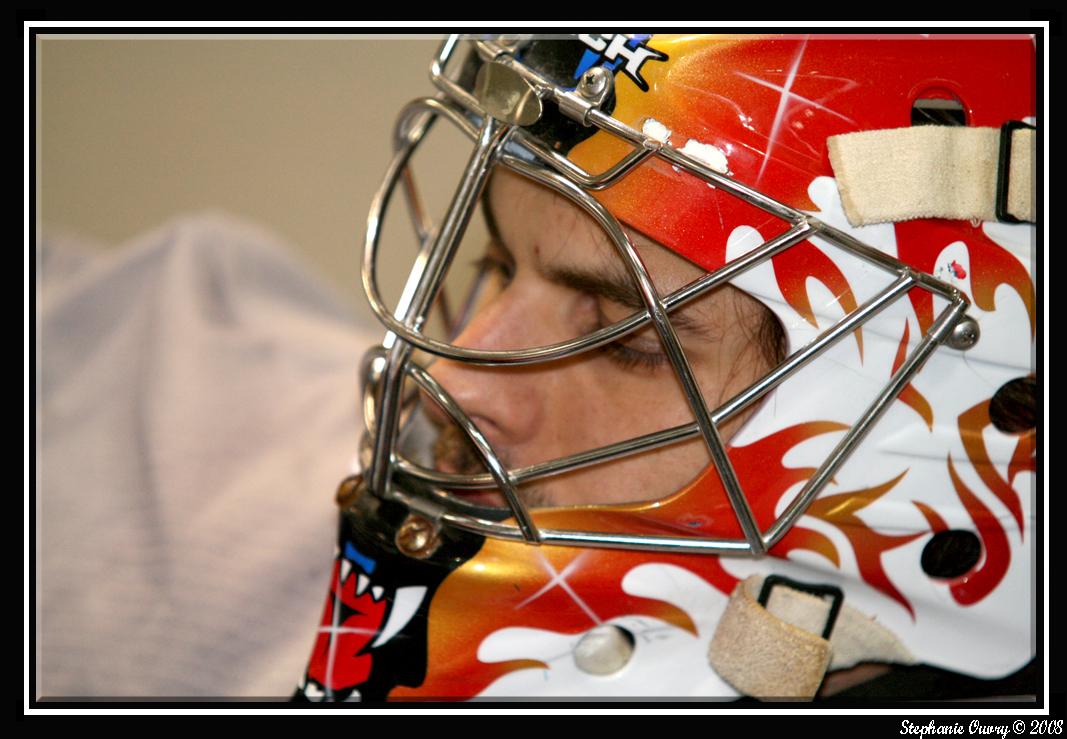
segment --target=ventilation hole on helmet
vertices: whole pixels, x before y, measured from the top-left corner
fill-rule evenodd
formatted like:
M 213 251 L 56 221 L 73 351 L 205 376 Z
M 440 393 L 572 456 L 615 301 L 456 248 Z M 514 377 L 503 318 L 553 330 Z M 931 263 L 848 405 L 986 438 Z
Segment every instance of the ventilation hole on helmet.
M 1036 426 L 1036 380 L 1032 377 L 1024 377 L 1007 382 L 997 390 L 990 403 L 989 413 L 991 422 L 999 430 L 1005 433 L 1016 434 L 1031 430 Z
M 620 670 L 628 664 L 633 653 L 636 642 L 634 635 L 629 630 L 613 624 L 603 624 L 588 631 L 580 640 L 575 648 L 574 657 L 577 667 L 584 672 L 596 675 L 610 675 Z
M 977 535 L 968 530 L 949 530 L 935 534 L 922 550 L 921 563 L 922 570 L 931 577 L 947 579 L 956 578 L 969 572 L 979 561 L 982 549 L 981 542 Z
M 941 91 L 928 91 L 913 102 L 911 113 L 911 125 L 965 126 L 967 122 L 965 110 L 961 101 L 950 93 Z

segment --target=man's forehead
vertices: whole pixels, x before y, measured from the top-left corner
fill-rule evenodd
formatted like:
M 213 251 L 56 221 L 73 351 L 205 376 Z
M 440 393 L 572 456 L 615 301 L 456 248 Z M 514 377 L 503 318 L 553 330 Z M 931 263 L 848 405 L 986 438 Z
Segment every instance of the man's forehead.
M 508 249 L 531 248 L 541 271 L 565 270 L 617 276 L 629 275 L 618 249 L 605 229 L 588 213 L 561 194 L 509 171 L 500 171 L 490 180 L 489 199 L 492 216 L 508 243 L 501 244 Z M 673 291 L 705 274 L 704 270 L 670 251 L 646 236 L 623 224 L 624 229 L 661 294 Z

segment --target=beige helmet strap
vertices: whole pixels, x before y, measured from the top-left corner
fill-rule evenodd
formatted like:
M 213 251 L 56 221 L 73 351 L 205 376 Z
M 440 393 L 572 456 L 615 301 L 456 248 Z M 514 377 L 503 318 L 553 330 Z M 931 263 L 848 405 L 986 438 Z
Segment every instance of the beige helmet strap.
M 1013 120 L 1000 128 L 923 125 L 906 128 L 861 131 L 827 138 L 829 156 L 847 218 L 853 226 L 927 218 L 1034 222 L 1034 199 L 1036 130 L 1027 124 Z
M 866 615 L 842 602 L 834 620 L 831 601 L 780 583 L 771 589 L 765 606 L 760 604 L 760 593 L 765 579 L 760 576 L 752 576 L 736 586 L 712 639 L 709 651 L 709 661 L 719 675 L 741 693 L 758 698 L 792 698 L 809 699 L 814 697 L 828 669 L 842 669 L 867 661 L 912 664 L 917 661 L 895 635 Z M 822 636 L 828 623 L 832 628 L 828 638 Z

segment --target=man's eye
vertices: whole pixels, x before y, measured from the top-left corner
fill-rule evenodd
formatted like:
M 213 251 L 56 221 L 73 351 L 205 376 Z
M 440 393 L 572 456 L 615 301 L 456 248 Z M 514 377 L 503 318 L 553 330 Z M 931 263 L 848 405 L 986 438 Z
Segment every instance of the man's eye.
M 601 350 L 611 362 L 624 369 L 653 371 L 667 364 L 669 360 L 658 341 L 652 328 L 648 327 L 630 336 L 605 346 Z M 602 305 L 597 300 L 597 329 L 609 326 L 616 322 L 607 317 Z
M 615 342 L 602 348 L 608 358 L 615 364 L 625 369 L 655 370 L 667 364 L 668 358 L 663 352 L 648 352 L 635 349 L 620 342 Z

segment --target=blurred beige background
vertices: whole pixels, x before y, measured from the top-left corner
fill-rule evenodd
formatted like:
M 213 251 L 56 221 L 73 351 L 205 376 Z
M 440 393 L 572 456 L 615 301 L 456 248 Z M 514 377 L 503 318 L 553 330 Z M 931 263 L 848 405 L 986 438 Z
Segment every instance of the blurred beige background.
M 38 222 L 46 229 L 65 231 L 113 247 L 182 213 L 218 209 L 265 225 L 291 244 L 314 269 L 334 284 L 354 309 L 369 318 L 359 283 L 359 264 L 367 206 L 385 170 L 391 151 L 389 135 L 397 112 L 408 99 L 434 93 L 427 74 L 441 37 L 291 36 L 281 37 L 67 36 L 37 36 L 37 122 Z M 458 172 L 469 151 L 449 147 L 440 169 Z M 405 267 L 385 265 L 382 282 L 399 286 Z

